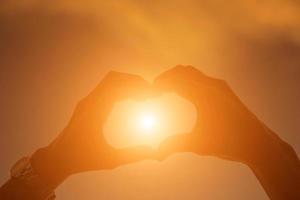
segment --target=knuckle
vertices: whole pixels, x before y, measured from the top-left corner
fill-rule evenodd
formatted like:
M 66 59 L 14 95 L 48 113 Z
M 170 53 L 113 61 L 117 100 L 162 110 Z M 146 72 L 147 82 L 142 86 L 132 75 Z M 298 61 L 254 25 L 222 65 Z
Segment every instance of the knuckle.
M 177 70 L 181 70 L 185 68 L 185 66 L 180 64 L 178 65 L 177 65 L 172 69 Z
M 227 85 L 226 81 L 222 79 L 217 79 L 217 80 L 219 84 L 224 86 Z
M 83 108 L 86 103 L 86 101 L 87 100 L 84 99 L 80 100 L 80 101 L 76 103 L 75 107 L 75 111 L 77 111 L 77 112 Z
M 227 82 L 225 80 L 221 79 L 220 82 L 220 84 L 222 87 L 229 88 L 229 86 Z
M 191 65 L 187 65 L 186 67 L 185 65 L 185 69 L 192 71 L 196 71 L 200 72 L 197 68 Z
M 221 79 L 217 79 L 217 83 L 218 87 L 222 89 L 222 90 L 226 90 L 227 91 L 231 90 L 230 86 L 229 85 L 225 80 Z
M 125 73 L 114 71 L 110 71 L 107 75 L 107 77 L 116 79 L 125 80 L 143 80 L 141 76 L 133 74 Z
M 148 85 L 147 81 L 142 78 L 141 76 L 132 74 L 118 72 L 112 71 L 106 76 L 103 81 L 103 85 L 105 85 L 105 87 L 115 87 L 113 88 L 120 87 L 125 88 L 129 86 L 139 87 L 140 86 L 144 86 Z
M 202 72 L 202 71 L 195 67 L 191 65 L 187 65 L 186 67 L 185 65 L 185 73 L 188 74 L 193 77 L 198 78 L 202 78 L 207 76 Z
M 112 71 L 114 70 L 110 71 L 109 71 L 105 77 L 108 78 L 116 77 L 120 75 L 120 73 L 116 71 Z
M 101 82 L 102 84 L 110 81 L 116 77 L 116 72 L 112 71 L 109 71 L 104 77 Z
M 78 107 L 83 106 L 81 105 L 85 104 L 86 100 L 87 102 L 87 97 L 85 97 L 83 98 L 77 102 L 75 106 Z
M 183 71 L 185 71 L 185 66 L 183 65 L 176 65 L 176 66 L 166 71 L 164 74 L 169 75 L 177 74 Z
M 115 71 L 111 71 L 107 73 L 107 74 L 103 80 L 103 82 L 113 82 L 118 83 L 124 79 L 124 75 L 122 73 Z
M 177 76 L 181 74 L 186 70 L 185 67 L 186 66 L 180 65 L 175 65 L 177 66 L 173 67 L 172 68 L 165 71 L 156 78 L 155 80 L 159 80 L 167 78 L 172 78 Z

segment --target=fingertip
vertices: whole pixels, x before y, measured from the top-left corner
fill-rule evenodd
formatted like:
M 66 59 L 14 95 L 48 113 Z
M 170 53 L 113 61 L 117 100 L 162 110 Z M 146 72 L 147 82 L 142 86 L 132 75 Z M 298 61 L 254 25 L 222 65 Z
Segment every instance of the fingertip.
M 165 71 L 158 76 L 157 76 L 156 80 L 157 80 L 170 77 L 177 76 L 181 74 L 182 72 L 186 71 L 186 69 L 190 66 L 186 66 L 181 64 L 180 65 L 176 65 L 176 66 L 169 69 Z
M 192 149 L 193 144 L 192 144 L 194 139 L 195 140 L 197 138 L 194 138 L 193 134 L 189 133 L 184 133 L 186 134 L 180 134 L 172 136 L 168 138 L 161 143 L 159 147 L 159 151 L 164 155 L 168 155 L 173 153 L 176 152 L 188 151 L 188 150 Z
M 126 157 L 126 162 L 131 162 L 148 159 L 153 159 L 155 157 L 156 151 L 152 148 L 148 146 L 135 146 L 137 147 L 132 147 L 121 150 L 123 155 Z

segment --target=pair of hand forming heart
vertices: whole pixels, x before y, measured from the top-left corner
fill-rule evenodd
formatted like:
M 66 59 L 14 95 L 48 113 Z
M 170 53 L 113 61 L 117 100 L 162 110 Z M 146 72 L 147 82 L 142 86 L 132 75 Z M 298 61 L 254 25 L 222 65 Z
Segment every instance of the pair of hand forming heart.
M 92 170 L 97 170 L 114 168 L 129 163 L 145 159 L 162 159 L 175 152 L 193 152 L 204 155 L 211 155 L 243 162 L 251 162 L 255 157 L 255 151 L 267 144 L 274 135 L 270 132 L 263 131 L 265 127 L 243 104 L 224 81 L 208 77 L 196 69 L 190 66 L 178 66 L 165 72 L 156 78 L 153 84 L 147 82 L 139 76 L 115 72 L 110 72 L 89 95 L 79 102 L 69 123 L 59 136 L 48 146 L 37 151 L 32 158 L 32 163 L 47 180 L 54 185 L 57 185 L 68 176 L 72 174 Z M 129 98 L 143 99 L 151 97 L 151 93 L 160 94 L 158 93 L 174 92 L 192 102 L 201 114 L 196 125 L 191 133 L 177 135 L 169 138 L 161 144 L 160 148 L 156 151 L 146 147 L 135 147 L 124 149 L 116 149 L 110 146 L 101 135 L 103 125 L 115 102 Z M 51 167 L 43 166 L 51 163 Z

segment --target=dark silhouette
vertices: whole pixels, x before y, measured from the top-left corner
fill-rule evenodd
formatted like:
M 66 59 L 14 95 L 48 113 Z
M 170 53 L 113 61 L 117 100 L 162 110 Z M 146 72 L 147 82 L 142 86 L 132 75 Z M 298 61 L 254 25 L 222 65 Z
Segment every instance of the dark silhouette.
M 158 76 L 152 86 L 139 76 L 115 72 L 110 72 L 91 93 L 78 104 L 70 122 L 58 137 L 47 147 L 37 150 L 31 157 L 20 160 L 12 169 L 12 178 L 0 188 L 0 199 L 50 199 L 55 197 L 53 192 L 65 179 L 73 174 L 93 170 L 109 169 L 144 159 L 162 159 L 177 152 L 192 152 L 202 155 L 209 155 L 244 163 L 250 167 L 271 199 L 300 199 L 300 162 L 293 149 L 268 128 L 249 111 L 224 81 L 208 77 L 196 69 L 190 66 L 178 66 Z M 125 149 L 116 149 L 107 144 L 104 137 L 99 136 L 103 125 L 115 102 L 128 98 L 135 98 L 144 99 L 164 92 L 175 92 L 191 101 L 196 107 L 202 116 L 191 133 L 172 136 L 162 143 L 157 152 L 145 147 L 136 147 Z
M 216 156 L 224 159 L 241 162 L 249 166 L 262 185 L 269 197 L 276 200 L 291 199 L 295 200 L 300 198 L 300 162 L 295 152 L 292 147 L 283 141 L 271 130 L 267 127 L 252 113 L 247 108 L 234 93 L 226 83 L 225 81 L 212 78 L 205 75 L 192 66 L 178 66 L 166 72 L 165 72 L 156 79 L 154 84 L 156 89 L 162 92 L 170 91 L 175 92 L 191 101 L 196 107 L 201 114 L 201 118 L 191 133 L 174 136 L 161 144 L 159 155 L 163 158 L 175 152 L 187 151 L 196 153 L 200 155 L 207 155 Z

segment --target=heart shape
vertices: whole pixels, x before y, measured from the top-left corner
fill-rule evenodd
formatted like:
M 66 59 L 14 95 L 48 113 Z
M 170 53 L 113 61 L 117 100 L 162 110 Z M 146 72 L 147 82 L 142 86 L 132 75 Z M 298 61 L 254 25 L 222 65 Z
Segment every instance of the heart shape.
M 116 148 L 124 148 L 129 146 L 144 145 L 149 145 L 156 148 L 163 140 L 172 135 L 191 131 L 196 122 L 197 114 L 195 106 L 187 100 L 174 93 L 169 93 L 143 101 L 128 100 L 117 103 L 109 116 L 106 123 L 103 128 L 104 135 L 109 144 Z

